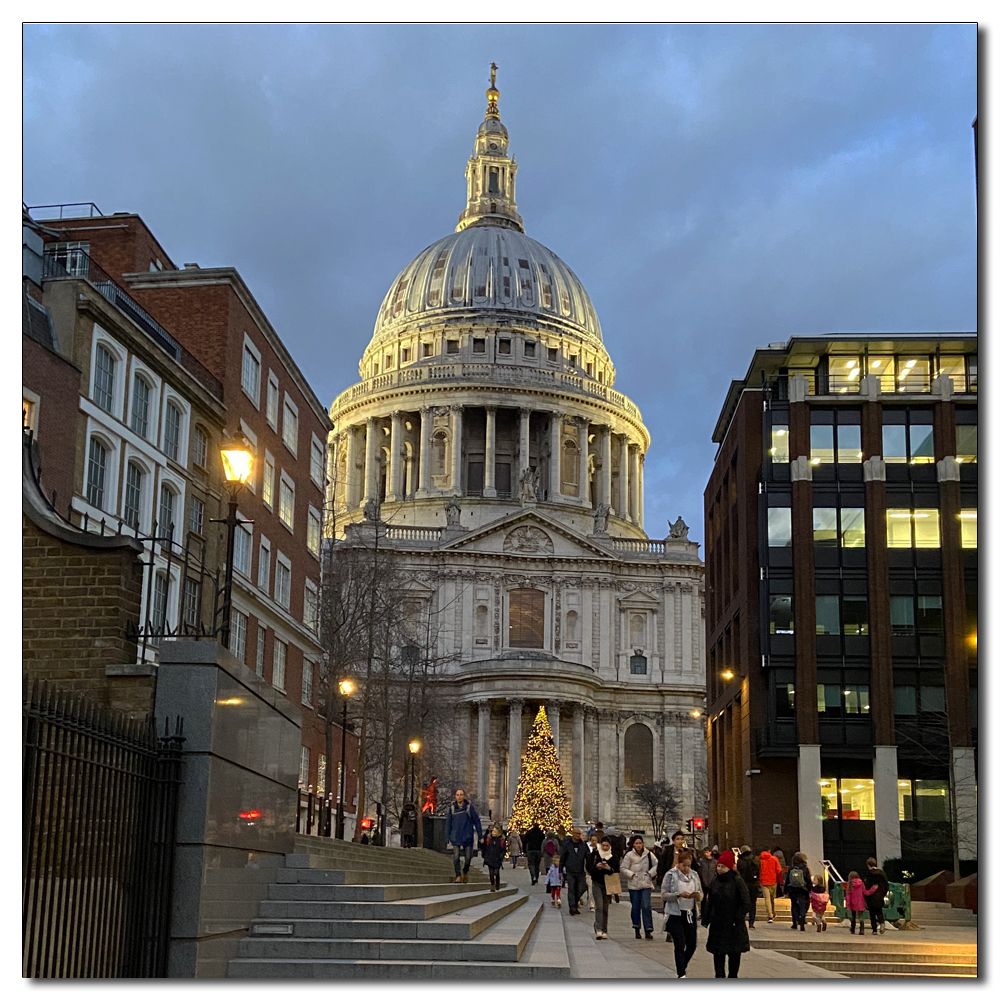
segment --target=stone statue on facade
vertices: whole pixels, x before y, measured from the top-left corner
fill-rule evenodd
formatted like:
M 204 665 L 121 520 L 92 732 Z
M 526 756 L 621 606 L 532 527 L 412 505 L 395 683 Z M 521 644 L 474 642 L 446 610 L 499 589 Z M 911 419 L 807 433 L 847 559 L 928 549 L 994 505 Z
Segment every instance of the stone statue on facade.
M 669 535 L 670 539 L 688 540 L 688 535 L 689 527 L 684 521 L 682 516 L 678 516 L 677 520 L 673 523 L 667 522 L 670 526 Z
M 444 508 L 447 521 L 447 528 L 457 528 L 461 527 L 460 516 L 461 518 L 461 507 L 456 498 L 452 497 Z
M 521 499 L 522 503 L 531 502 L 536 502 L 537 496 L 537 473 L 529 467 L 525 467 L 520 475 Z
M 594 521 L 594 528 L 595 534 L 606 534 L 611 507 L 603 503 L 598 505 L 593 515 Z
M 375 522 L 379 521 L 379 504 L 375 498 L 371 498 L 363 506 L 364 521 Z

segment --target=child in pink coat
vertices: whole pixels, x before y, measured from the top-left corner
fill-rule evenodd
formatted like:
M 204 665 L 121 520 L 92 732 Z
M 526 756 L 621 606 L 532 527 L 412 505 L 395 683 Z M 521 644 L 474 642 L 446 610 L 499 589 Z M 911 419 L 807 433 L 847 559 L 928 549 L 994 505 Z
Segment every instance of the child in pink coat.
M 812 878 L 813 885 L 810 894 L 810 901 L 817 932 L 827 930 L 827 922 L 825 918 L 825 912 L 829 903 L 829 894 L 826 890 L 822 876 L 817 875 Z
M 855 933 L 856 923 L 860 923 L 859 935 L 864 936 L 864 921 L 861 915 L 866 910 L 865 890 L 864 884 L 856 871 L 851 871 L 845 884 L 845 907 L 849 911 L 851 924 L 851 934 Z

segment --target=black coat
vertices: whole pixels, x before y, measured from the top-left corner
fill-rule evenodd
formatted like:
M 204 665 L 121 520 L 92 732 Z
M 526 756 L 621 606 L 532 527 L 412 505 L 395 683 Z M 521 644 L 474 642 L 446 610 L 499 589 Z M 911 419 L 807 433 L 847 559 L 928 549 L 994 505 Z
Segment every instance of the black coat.
M 593 878 L 602 878 L 606 875 L 612 873 L 619 873 L 621 859 L 613 850 L 610 858 L 606 860 L 601 857 L 597 850 L 590 852 L 586 859 L 586 872 Z M 596 864 L 603 862 L 610 866 L 610 872 L 605 869 L 598 869 Z
M 542 844 L 545 838 L 544 832 L 538 826 L 534 826 L 522 835 L 522 844 L 525 851 L 540 851 L 542 848 Z
M 484 864 L 489 868 L 497 869 L 501 868 L 506 852 L 506 840 L 502 837 L 494 837 L 490 835 L 482 841 L 481 845 Z
M 876 884 L 879 886 L 879 890 L 865 898 L 870 910 L 873 904 L 876 909 L 884 905 L 884 899 L 890 889 L 888 880 L 883 870 L 876 868 L 867 870 L 862 877 L 866 888 Z
M 743 880 L 747 887 L 751 897 L 756 897 L 760 884 L 760 868 L 759 861 L 754 858 L 751 854 L 745 853 L 740 855 L 737 861 L 737 872 Z
M 750 906 L 750 898 L 746 885 L 736 871 L 729 871 L 724 874 L 717 874 L 707 891 L 702 905 L 701 916 L 702 925 L 708 927 L 706 949 L 713 954 L 730 954 L 750 951 L 750 944 L 746 921 Z
M 587 843 L 581 839 L 578 843 L 569 838 L 561 847 L 561 868 L 568 874 L 584 874 L 587 856 L 591 853 Z
M 784 888 L 786 893 L 794 895 L 799 895 L 803 894 L 808 895 L 811 890 L 812 885 L 810 872 L 807 866 L 804 862 L 799 862 L 786 869 L 784 876 Z M 805 880 L 805 888 L 800 889 L 790 886 L 789 881 L 791 873 L 793 869 L 801 869 Z

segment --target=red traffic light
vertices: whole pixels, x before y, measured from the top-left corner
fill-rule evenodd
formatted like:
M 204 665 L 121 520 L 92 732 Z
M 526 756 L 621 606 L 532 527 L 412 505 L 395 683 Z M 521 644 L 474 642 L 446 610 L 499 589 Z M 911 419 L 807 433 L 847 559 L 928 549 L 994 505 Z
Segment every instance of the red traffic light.
M 245 820 L 255 820 L 261 817 L 261 812 L 258 810 L 250 810 L 239 813 L 239 818 Z
M 692 819 L 692 826 L 695 831 L 703 831 L 705 828 L 705 822 L 704 818 L 697 817 Z
M 368 830 L 372 828 L 375 822 L 369 817 L 364 817 L 361 822 L 361 829 Z

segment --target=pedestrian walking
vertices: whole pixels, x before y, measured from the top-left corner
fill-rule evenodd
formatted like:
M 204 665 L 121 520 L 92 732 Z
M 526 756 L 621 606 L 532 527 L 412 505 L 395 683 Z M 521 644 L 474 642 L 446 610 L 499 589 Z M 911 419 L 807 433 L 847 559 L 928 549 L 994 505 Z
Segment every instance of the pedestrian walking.
M 645 931 L 645 939 L 653 940 L 653 930 L 651 903 L 652 881 L 657 862 L 651 852 L 645 849 L 643 838 L 637 835 L 633 840 L 632 847 L 623 857 L 620 866 L 620 873 L 626 877 L 625 888 L 629 889 L 631 904 L 631 917 L 636 939 L 641 939 L 640 921 Z
M 522 842 L 526 855 L 530 878 L 532 886 L 538 883 L 542 856 L 542 848 L 544 840 L 544 834 L 536 821 L 524 835 Z
M 807 856 L 801 852 L 797 852 L 793 857 L 791 866 L 786 870 L 784 880 L 784 889 L 790 900 L 792 923 L 792 929 L 804 931 L 809 907 L 809 896 L 812 884 L 812 878 L 807 865 Z
M 726 978 L 726 960 L 728 956 L 728 978 L 738 978 L 742 953 L 751 950 L 746 923 L 746 916 L 749 910 L 749 898 L 746 887 L 735 868 L 735 858 L 732 851 L 721 852 L 717 864 L 716 877 L 706 892 L 702 910 L 701 924 L 709 929 L 706 948 L 713 956 L 716 978 Z
M 768 850 L 762 850 L 759 859 L 759 881 L 768 916 L 768 922 L 774 922 L 775 916 L 775 899 L 777 887 L 781 878 L 782 868 L 780 863 Z
M 545 879 L 546 891 L 551 895 L 551 905 L 557 908 L 561 908 L 561 888 L 563 883 L 563 879 L 560 867 L 557 863 L 553 863 L 549 867 L 546 873 Z
M 595 912 L 595 905 L 592 882 L 592 876 L 588 868 L 586 874 L 587 891 L 589 903 L 589 911 Z M 599 843 L 598 835 L 595 831 L 588 836 L 588 850 L 591 854 L 598 849 Z
M 546 833 L 545 839 L 542 845 L 542 862 L 546 873 L 559 852 L 559 841 L 554 831 L 550 830 Z
M 740 849 L 740 853 L 737 863 L 737 871 L 746 885 L 750 901 L 750 906 L 748 916 L 748 924 L 750 930 L 755 929 L 755 923 L 757 907 L 757 900 L 760 894 L 760 863 L 753 855 L 751 848 L 747 845 L 743 845 Z
M 484 866 L 488 869 L 490 881 L 490 892 L 500 890 L 500 870 L 506 853 L 507 845 L 499 826 L 494 825 L 491 829 L 490 833 L 481 844 Z
M 865 928 L 863 914 L 866 908 L 865 890 L 864 883 L 856 871 L 850 871 L 845 886 L 845 906 L 850 916 L 850 934 L 855 934 L 856 925 L 859 925 L 859 935 L 863 937 Z
M 786 869 L 786 864 L 785 857 L 780 847 L 775 846 L 771 852 L 778 862 L 782 872 Z M 783 880 L 779 879 L 777 883 L 777 896 L 780 897 L 783 895 Z
M 825 917 L 825 913 L 829 904 L 829 894 L 820 875 L 814 875 L 812 879 L 812 888 L 809 897 L 817 932 L 826 931 L 828 925 Z
M 667 871 L 677 866 L 680 854 L 686 850 L 685 839 L 683 831 L 676 831 L 671 838 L 671 846 L 665 849 L 657 864 L 656 883 L 660 885 Z
M 507 838 L 508 851 L 511 858 L 512 865 L 512 869 L 516 869 L 518 860 L 522 853 L 522 841 L 520 835 L 516 830 L 510 829 Z
M 597 940 L 607 939 L 608 910 L 610 898 L 612 894 L 609 890 L 609 880 L 613 889 L 619 880 L 620 861 L 613 850 L 609 836 L 605 834 L 595 850 L 589 853 L 586 860 L 587 870 L 591 880 L 592 905 L 595 915 L 595 935 Z
M 569 916 L 579 915 L 579 905 L 581 897 L 586 890 L 586 859 L 590 852 L 587 844 L 582 837 L 582 832 L 578 829 L 573 829 L 570 837 L 562 846 L 559 864 L 564 876 L 564 881 L 568 891 Z
M 701 856 L 695 861 L 694 866 L 699 876 L 704 891 L 708 891 L 712 882 L 716 876 L 717 858 L 718 857 L 717 848 L 711 849 L 706 847 L 703 851 Z
M 869 857 L 867 861 L 867 871 L 863 879 L 865 883 L 865 892 L 867 909 L 870 917 L 872 933 L 885 934 L 885 923 L 884 908 L 886 896 L 889 892 L 889 883 L 884 871 L 879 868 L 875 858 Z
M 664 903 L 668 935 L 674 946 L 675 970 L 678 978 L 686 978 L 686 968 L 696 949 L 697 905 L 704 898 L 699 876 L 692 870 L 693 856 L 692 851 L 682 850 L 677 864 L 665 873 L 661 886 L 661 893 Z
M 452 846 L 455 875 L 455 882 L 468 882 L 468 873 L 470 867 L 475 836 L 482 840 L 482 830 L 480 818 L 472 802 L 465 798 L 464 790 L 457 788 L 454 800 L 449 807 L 446 820 L 446 844 Z M 464 855 L 464 869 L 459 861 Z

